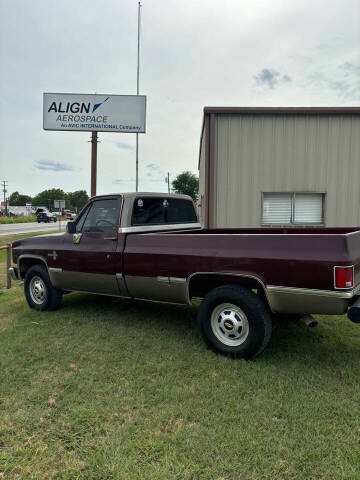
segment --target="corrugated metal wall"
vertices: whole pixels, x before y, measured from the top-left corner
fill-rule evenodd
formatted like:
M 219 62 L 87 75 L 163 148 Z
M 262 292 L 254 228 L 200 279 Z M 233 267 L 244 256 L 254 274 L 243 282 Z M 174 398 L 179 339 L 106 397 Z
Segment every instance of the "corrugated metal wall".
M 215 124 L 215 183 L 214 187 L 215 227 L 261 227 L 261 192 L 316 192 L 325 193 L 325 223 L 327 227 L 360 225 L 360 117 L 348 115 L 233 115 L 217 114 Z M 200 170 L 200 190 L 205 176 L 203 170 L 205 161 L 201 161 Z

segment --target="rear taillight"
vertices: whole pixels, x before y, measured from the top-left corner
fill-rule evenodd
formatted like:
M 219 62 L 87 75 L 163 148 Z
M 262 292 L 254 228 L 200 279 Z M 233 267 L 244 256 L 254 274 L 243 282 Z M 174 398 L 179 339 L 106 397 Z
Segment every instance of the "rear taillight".
M 346 267 L 339 266 L 335 266 L 334 269 L 334 274 L 335 288 L 339 289 L 343 289 L 352 288 L 354 285 L 354 267 L 352 266 L 344 266 Z

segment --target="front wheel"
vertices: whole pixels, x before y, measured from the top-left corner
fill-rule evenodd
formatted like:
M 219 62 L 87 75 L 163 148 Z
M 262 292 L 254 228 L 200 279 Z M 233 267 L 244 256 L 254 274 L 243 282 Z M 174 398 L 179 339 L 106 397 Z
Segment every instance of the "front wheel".
M 243 358 L 247 359 L 254 358 L 262 352 L 270 340 L 272 328 L 271 316 L 262 300 L 255 294 L 246 288 L 230 285 L 225 285 L 214 289 L 208 293 L 201 303 L 198 315 L 198 325 L 203 338 L 207 346 L 215 352 L 236 358 Z
M 56 310 L 60 305 L 62 298 L 62 294 L 61 290 L 54 288 L 51 283 L 46 267 L 39 264 L 40 265 L 35 265 L 29 269 L 26 273 L 24 281 L 24 291 L 26 299 L 30 307 L 40 311 L 49 310 Z

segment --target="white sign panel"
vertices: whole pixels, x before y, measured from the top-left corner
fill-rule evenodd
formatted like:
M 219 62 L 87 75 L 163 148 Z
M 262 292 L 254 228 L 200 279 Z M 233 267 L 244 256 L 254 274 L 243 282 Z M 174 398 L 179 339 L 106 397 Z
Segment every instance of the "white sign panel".
M 87 131 L 99 131 L 133 133 L 145 133 L 146 117 L 146 96 L 127 95 L 72 94 L 44 93 L 43 104 L 43 129 L 48 130 Z
M 65 200 L 54 200 L 54 208 L 65 209 Z

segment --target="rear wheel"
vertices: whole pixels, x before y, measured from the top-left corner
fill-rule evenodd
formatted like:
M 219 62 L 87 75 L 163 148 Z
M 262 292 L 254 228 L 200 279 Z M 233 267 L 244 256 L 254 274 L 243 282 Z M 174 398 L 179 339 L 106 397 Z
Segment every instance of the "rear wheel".
M 260 354 L 269 342 L 271 336 L 272 326 L 271 317 L 263 301 L 256 295 L 246 288 L 230 285 L 226 285 L 214 289 L 207 294 L 200 306 L 198 317 L 198 324 L 203 338 L 207 346 L 214 351 L 226 355 L 236 358 L 253 358 Z
M 35 265 L 29 269 L 26 273 L 24 281 L 24 291 L 26 299 L 30 307 L 40 311 L 47 310 L 56 310 L 60 305 L 62 298 L 62 292 L 52 286 L 47 270 L 44 265 Z

